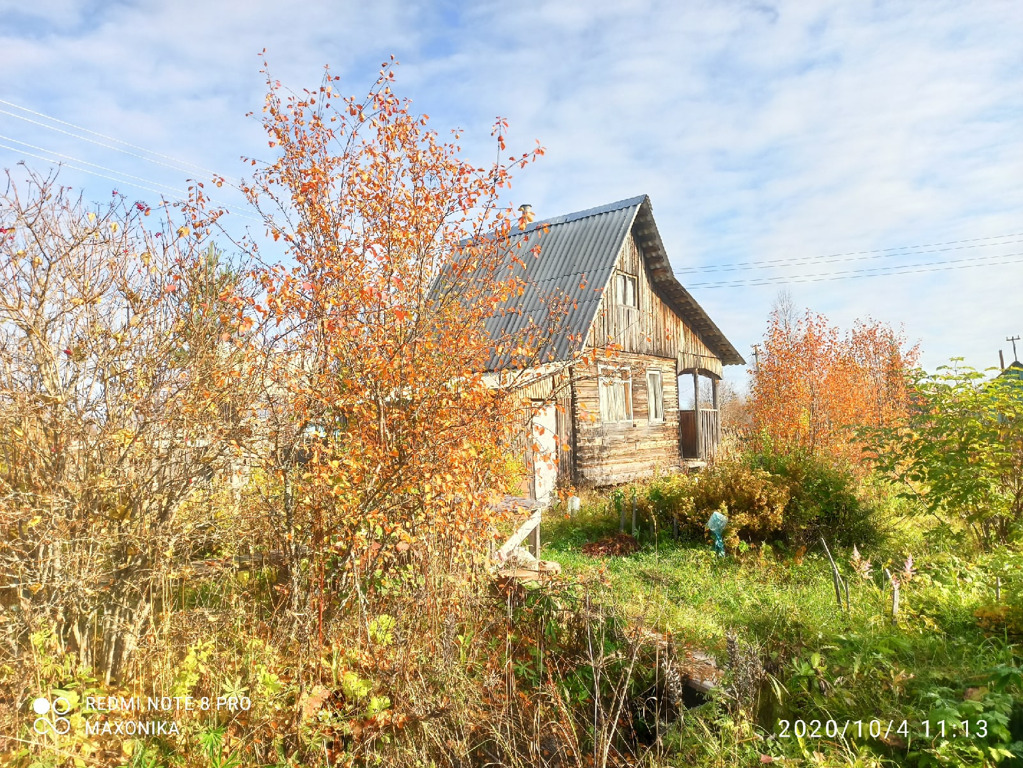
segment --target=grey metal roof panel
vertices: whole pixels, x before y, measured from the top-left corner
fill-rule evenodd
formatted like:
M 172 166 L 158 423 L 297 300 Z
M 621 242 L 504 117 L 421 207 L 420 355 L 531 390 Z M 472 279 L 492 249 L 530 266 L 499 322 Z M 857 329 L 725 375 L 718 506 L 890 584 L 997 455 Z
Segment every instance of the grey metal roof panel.
M 534 222 L 524 230 L 511 233 L 512 247 L 525 266 L 513 269 L 513 275 L 525 282 L 523 295 L 510 298 L 500 312 L 487 323 L 487 329 L 493 338 L 520 333 L 532 323 L 550 323 L 550 303 L 561 301 L 566 305 L 558 330 L 540 356 L 542 362 L 567 360 L 581 348 L 599 305 L 600 292 L 608 281 L 620 248 L 645 197 L 641 196 L 574 213 Z M 493 370 L 508 364 L 508 355 L 493 355 L 487 367 Z M 536 257 L 530 251 L 536 244 L 541 247 Z
M 633 228 L 651 272 L 654 290 L 696 331 L 725 364 L 743 364 L 744 360 L 692 297 L 675 278 L 653 219 L 651 203 L 646 194 L 598 207 L 534 222 L 521 231 L 513 231 L 506 266 L 512 266 L 516 257 L 523 263 L 513 267 L 512 274 L 525 282 L 523 295 L 509 298 L 486 323 L 487 332 L 495 339 L 512 337 L 525 331 L 532 325 L 550 323 L 549 303 L 562 299 L 568 307 L 558 329 L 541 353 L 539 362 L 567 361 L 582 347 L 598 309 L 603 289 L 608 283 L 623 242 Z M 510 364 L 508 353 L 491 356 L 487 369 L 497 370 Z M 539 254 L 534 256 L 530 249 L 540 245 Z

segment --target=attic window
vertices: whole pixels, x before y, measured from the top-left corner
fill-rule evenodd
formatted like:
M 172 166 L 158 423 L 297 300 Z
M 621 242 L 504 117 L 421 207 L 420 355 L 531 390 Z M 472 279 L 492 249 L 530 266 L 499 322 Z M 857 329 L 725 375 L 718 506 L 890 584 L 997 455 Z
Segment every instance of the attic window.
M 620 305 L 634 308 L 638 308 L 639 303 L 636 276 L 625 273 L 618 273 L 615 277 L 615 291 L 616 303 Z

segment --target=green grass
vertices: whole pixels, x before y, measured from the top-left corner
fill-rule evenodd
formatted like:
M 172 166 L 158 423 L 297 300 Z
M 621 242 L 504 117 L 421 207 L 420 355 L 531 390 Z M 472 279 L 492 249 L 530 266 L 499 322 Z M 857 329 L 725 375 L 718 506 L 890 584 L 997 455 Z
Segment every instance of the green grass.
M 706 542 L 675 542 L 668 532 L 655 538 L 648 532 L 640 538 L 644 545 L 638 553 L 624 557 L 590 557 L 581 552 L 583 545 L 619 530 L 616 519 L 585 511 L 578 520 L 561 520 L 545 526 L 543 558 L 558 561 L 568 573 L 580 576 L 604 573 L 611 582 L 617 598 L 633 617 L 643 616 L 647 622 L 689 643 L 723 651 L 726 630 L 745 626 L 761 640 L 784 637 L 789 640 L 832 634 L 850 629 L 850 618 L 837 610 L 829 567 L 823 554 L 810 553 L 799 563 L 753 549 L 740 558 L 718 558 Z
M 994 606 L 995 573 L 1004 573 L 1018 591 L 1023 558 L 1019 551 L 1002 552 L 996 557 L 960 557 L 941 549 L 928 553 L 920 536 L 910 538 L 918 574 L 902 586 L 900 616 L 892 623 L 889 587 L 882 590 L 881 565 L 900 569 L 906 549 L 899 541 L 887 541 L 863 555 L 873 559 L 873 579 L 861 579 L 851 568 L 848 550 L 832 552 L 850 588 L 850 610 L 838 609 L 828 562 L 820 546 L 796 557 L 765 545 L 725 558 L 716 557 L 708 542 L 679 542 L 647 525 L 639 537 L 643 546 L 635 554 L 619 557 L 590 557 L 582 552 L 583 545 L 618 531 L 618 518 L 601 505 L 590 505 L 575 517 L 545 522 L 543 558 L 560 562 L 568 577 L 597 577 L 608 581 L 612 598 L 632 621 L 673 634 L 676 645 L 705 649 L 726 666 L 726 634 L 730 632 L 757 649 L 781 696 L 761 711 L 759 737 L 734 740 L 721 722 L 726 705 L 715 702 L 679 735 L 678 753 L 699 764 L 737 764 L 754 759 L 751 743 L 763 754 L 805 757 L 821 749 L 830 764 L 872 763 L 935 765 L 1023 765 L 1023 674 L 1020 670 L 1020 626 L 1010 618 L 982 626 L 975 613 Z M 909 739 L 907 744 L 860 740 L 809 745 L 760 739 L 776 731 L 778 718 L 908 721 L 919 731 L 924 720 L 986 719 L 1001 726 L 986 739 Z

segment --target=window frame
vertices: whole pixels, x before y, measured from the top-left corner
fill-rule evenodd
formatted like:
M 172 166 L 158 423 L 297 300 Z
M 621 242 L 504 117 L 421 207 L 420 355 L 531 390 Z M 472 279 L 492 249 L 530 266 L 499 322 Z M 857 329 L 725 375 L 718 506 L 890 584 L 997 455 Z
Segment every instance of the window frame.
M 639 276 L 619 270 L 615 272 L 614 287 L 615 299 L 616 305 L 632 309 L 639 309 Z M 632 288 L 632 302 L 627 302 L 628 292 L 624 287 L 628 285 Z
M 621 366 L 598 364 L 598 396 L 601 424 L 632 425 L 634 421 L 634 406 L 632 388 L 632 371 L 630 366 Z M 621 401 L 623 409 L 623 418 L 615 420 L 610 418 L 611 405 L 616 405 L 607 400 L 611 387 L 621 387 Z
M 646 369 L 647 396 L 648 396 L 647 406 L 648 422 L 652 424 L 663 424 L 665 420 L 664 407 L 664 379 L 663 372 L 658 368 Z M 653 416 L 652 404 L 656 402 L 658 406 L 659 414 L 657 417 Z M 654 397 L 655 393 L 652 383 L 653 378 L 657 378 L 657 383 L 656 398 Z

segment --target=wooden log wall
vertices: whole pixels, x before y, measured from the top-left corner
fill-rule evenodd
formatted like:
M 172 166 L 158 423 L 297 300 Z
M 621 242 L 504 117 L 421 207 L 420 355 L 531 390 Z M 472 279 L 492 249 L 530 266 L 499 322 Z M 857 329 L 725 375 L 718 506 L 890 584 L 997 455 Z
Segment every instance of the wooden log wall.
M 573 367 L 572 382 L 575 424 L 574 480 L 577 486 L 605 486 L 643 479 L 677 470 L 680 463 L 678 420 L 678 385 L 675 373 L 676 361 L 672 358 L 624 353 L 603 359 L 599 364 L 630 368 L 633 417 L 632 423 L 601 423 L 598 371 L 597 365 L 577 365 Z M 646 371 L 654 369 L 661 371 L 663 394 L 663 422 L 650 423 Z
M 700 413 L 701 427 L 700 432 L 701 444 L 700 448 L 701 454 L 701 458 L 708 459 L 712 459 L 716 452 L 717 447 L 720 442 L 720 430 L 719 411 L 712 409 L 701 409 Z
M 683 458 L 692 459 L 699 459 L 699 446 L 697 436 L 696 415 L 696 411 L 690 410 L 683 410 L 678 413 L 680 428 L 680 444 Z
M 679 412 L 680 431 L 680 441 L 683 457 L 687 459 L 694 459 L 707 460 L 713 458 L 720 440 L 720 425 L 719 412 L 715 409 L 699 409 L 700 429 L 698 434 L 696 421 L 697 411 L 691 410 L 684 410 Z

